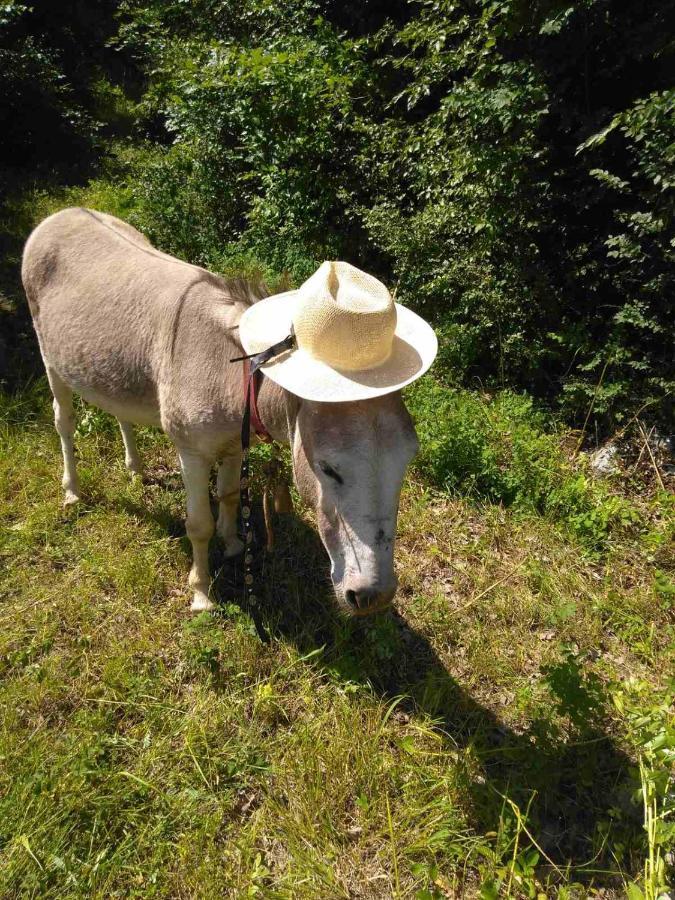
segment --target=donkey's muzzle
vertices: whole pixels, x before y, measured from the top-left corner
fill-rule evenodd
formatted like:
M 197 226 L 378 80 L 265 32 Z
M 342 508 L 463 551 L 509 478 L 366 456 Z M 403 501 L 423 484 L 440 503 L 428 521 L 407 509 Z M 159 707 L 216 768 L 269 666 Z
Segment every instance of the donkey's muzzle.
M 344 594 L 350 615 L 357 616 L 367 616 L 385 610 L 390 606 L 396 591 L 396 586 L 384 591 L 373 588 L 347 589 Z

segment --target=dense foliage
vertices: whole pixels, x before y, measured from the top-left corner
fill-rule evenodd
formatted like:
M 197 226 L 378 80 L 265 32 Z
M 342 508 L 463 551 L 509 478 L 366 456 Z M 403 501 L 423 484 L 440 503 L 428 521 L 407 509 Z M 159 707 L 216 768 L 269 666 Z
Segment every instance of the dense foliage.
M 107 43 L 117 30 L 116 14 L 118 3 L 114 0 L 66 0 L 57 4 L 45 3 L 26 4 L 11 0 L 0 4 L 0 123 L 3 129 L 0 144 L 0 189 L 9 189 L 17 178 L 55 173 L 60 175 L 82 173 L 97 151 L 103 150 L 107 127 L 116 116 L 121 82 L 128 81 L 129 66 L 123 54 L 116 53 Z
M 146 75 L 144 94 L 134 109 L 134 140 L 104 139 L 129 217 L 167 250 L 217 268 L 242 255 L 301 280 L 320 259 L 342 257 L 375 271 L 397 287 L 399 297 L 433 319 L 442 336 L 440 375 L 450 382 L 509 384 L 554 399 L 577 421 L 592 407 L 600 425 L 610 426 L 646 402 L 667 416 L 673 384 L 673 182 L 675 178 L 675 94 L 671 88 L 673 11 L 668 2 L 474 0 L 459 4 L 446 0 L 361 4 L 314 0 L 272 5 L 267 0 L 109 1 L 89 9 L 72 2 L 67 28 L 38 22 L 30 34 L 26 7 L 5 3 L 0 33 L 13 67 L 6 68 L 16 107 L 33 108 L 35 89 L 62 131 L 102 139 L 87 111 L 96 109 L 93 72 L 113 95 L 125 79 L 106 61 L 113 52 Z M 13 121 L 10 146 L 33 146 L 32 114 Z

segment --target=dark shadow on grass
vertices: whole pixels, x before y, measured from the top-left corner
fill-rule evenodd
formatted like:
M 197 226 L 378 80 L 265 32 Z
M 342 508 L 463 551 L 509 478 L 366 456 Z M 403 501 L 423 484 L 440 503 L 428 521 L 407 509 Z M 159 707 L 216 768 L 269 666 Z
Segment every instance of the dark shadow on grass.
M 177 515 L 168 508 L 157 503 L 152 503 L 152 508 L 146 507 L 128 498 L 124 498 L 120 502 L 121 508 L 130 515 L 140 518 L 149 519 L 158 526 L 158 534 L 163 534 L 172 538 L 185 538 L 186 555 L 190 552 L 189 542 L 186 535 L 184 517 Z
M 545 853 L 561 868 L 570 866 L 570 879 L 608 885 L 617 883 L 616 868 L 610 849 L 613 840 L 620 840 L 628 848 L 639 843 L 642 822 L 627 802 L 630 761 L 602 726 L 602 709 L 576 710 L 569 710 L 577 720 L 576 736 L 571 738 L 558 732 L 553 716 L 542 716 L 520 733 L 505 723 L 495 711 L 476 701 L 445 667 L 427 636 L 409 625 L 399 611 L 356 623 L 344 619 L 336 609 L 329 578 L 327 557 L 316 532 L 296 517 L 281 517 L 275 525 L 276 547 L 271 555 L 258 545 L 254 563 L 256 591 L 261 599 L 264 621 L 273 639 L 289 640 L 303 654 L 324 646 L 323 654 L 312 661 L 335 680 L 367 685 L 384 700 L 403 697 L 397 705 L 398 714 L 431 716 L 450 749 L 471 749 L 470 755 L 459 753 L 459 762 L 468 798 L 467 808 L 479 833 L 498 832 L 506 795 L 524 812 L 529 807 L 527 827 Z M 225 607 L 233 603 L 244 608 L 242 558 L 226 559 L 218 540 L 213 541 L 210 553 L 216 599 Z M 151 518 L 162 532 L 177 536 L 185 534 L 183 521 L 154 503 L 144 507 L 125 499 L 124 508 L 133 515 Z M 629 855 L 621 862 L 629 871 L 640 863 Z M 260 511 L 255 509 L 258 538 L 264 534 Z M 620 808 L 621 835 L 613 823 Z M 186 562 L 191 550 L 185 537 Z M 522 835 L 521 847 L 529 842 Z
M 184 538 L 186 554 L 189 560 L 190 546 L 186 534 L 184 512 L 177 514 L 160 494 L 160 497 L 154 497 L 146 504 L 140 503 L 128 497 L 123 497 L 119 502 L 122 508 L 129 514 L 138 518 L 148 520 L 158 526 L 157 531 L 158 535 L 167 535 L 173 538 Z M 148 479 L 144 476 L 144 484 L 156 484 L 164 490 L 179 487 L 180 481 L 180 476 L 168 470 L 165 475 Z
M 530 803 L 527 827 L 551 860 L 560 867 L 571 866 L 571 880 L 616 883 L 616 866 L 609 848 L 613 840 L 621 839 L 625 847 L 638 842 L 642 830 L 638 815 L 631 819 L 628 791 L 630 761 L 602 726 L 602 709 L 577 711 L 577 722 L 584 721 L 573 739 L 558 732 L 553 716 L 543 716 L 521 733 L 506 725 L 495 711 L 476 701 L 446 669 L 428 637 L 411 627 L 400 612 L 362 623 L 345 621 L 336 610 L 328 578 L 328 561 L 317 534 L 297 518 L 288 517 L 275 528 L 277 543 L 274 554 L 256 553 L 256 589 L 262 599 L 266 624 L 272 636 L 292 642 L 303 654 L 324 645 L 325 649 L 318 662 L 332 678 L 370 685 L 384 700 L 403 696 L 396 710 L 411 716 L 423 713 L 433 717 L 449 748 L 471 748 L 472 765 L 466 763 L 467 754 L 459 754 L 476 828 L 482 833 L 498 831 L 506 794 L 524 813 Z M 223 603 L 241 602 L 243 574 L 240 561 L 221 559 L 215 551 L 216 593 Z M 622 835 L 611 825 L 620 807 Z M 622 862 L 629 870 L 640 863 L 628 855 Z M 529 842 L 523 834 L 521 847 Z

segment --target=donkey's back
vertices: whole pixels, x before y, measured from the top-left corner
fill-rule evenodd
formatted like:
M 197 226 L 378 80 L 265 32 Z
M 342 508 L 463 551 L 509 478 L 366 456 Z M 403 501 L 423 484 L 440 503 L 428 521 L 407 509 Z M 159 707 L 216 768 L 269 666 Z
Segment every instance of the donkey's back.
M 133 227 L 111 216 L 81 208 L 65 209 L 42 222 L 29 238 L 24 252 L 22 277 L 50 383 L 59 379 L 90 401 L 123 419 L 141 424 L 160 424 L 162 387 L 170 386 L 176 355 L 184 348 L 178 346 L 181 308 L 191 298 L 193 309 L 216 294 L 226 294 L 226 283 L 209 272 L 160 253 Z

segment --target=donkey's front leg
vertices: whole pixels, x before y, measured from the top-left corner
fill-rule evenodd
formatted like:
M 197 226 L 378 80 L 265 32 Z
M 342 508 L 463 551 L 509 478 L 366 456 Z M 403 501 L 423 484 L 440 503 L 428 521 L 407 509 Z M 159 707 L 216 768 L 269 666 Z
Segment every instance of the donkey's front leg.
M 194 592 L 191 608 L 194 611 L 211 610 L 215 606 L 208 596 L 210 583 L 208 560 L 208 551 L 209 541 L 214 531 L 214 522 L 209 501 L 209 481 L 211 462 L 192 451 L 178 449 L 179 456 L 186 493 L 187 506 L 186 529 L 193 549 L 193 562 L 189 577 L 189 583 Z
M 244 545 L 237 533 L 237 512 L 239 504 L 240 482 L 241 450 L 237 447 L 230 452 L 219 462 L 217 480 L 217 492 L 219 503 L 219 511 L 217 523 L 217 532 L 223 541 L 225 548 L 224 555 L 228 558 L 235 556 L 243 551 Z

